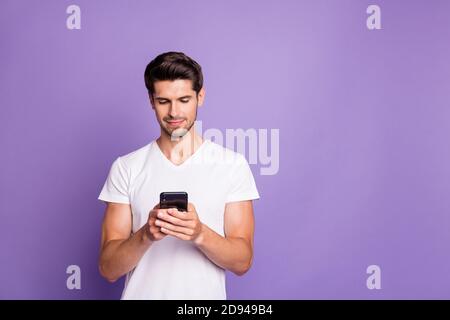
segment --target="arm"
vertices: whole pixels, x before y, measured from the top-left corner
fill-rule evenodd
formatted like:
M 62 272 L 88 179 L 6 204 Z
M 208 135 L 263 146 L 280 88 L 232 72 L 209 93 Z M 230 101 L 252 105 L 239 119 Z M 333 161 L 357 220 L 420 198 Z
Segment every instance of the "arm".
M 152 242 L 163 238 L 165 235 L 161 234 L 159 228 L 154 226 L 155 217 L 157 212 L 156 207 L 150 212 L 148 222 L 140 229 L 135 234 L 131 235 L 132 227 L 132 219 L 130 204 L 108 203 L 106 209 L 102 227 L 101 245 L 100 249 L 99 268 L 101 275 L 111 282 L 113 282 L 134 268 L 146 251 L 151 246 Z
M 252 263 L 253 249 L 254 222 L 252 200 L 228 203 L 226 204 L 224 220 L 225 237 L 220 235 L 199 221 L 198 216 L 193 205 L 189 203 L 188 213 L 181 213 L 174 209 L 167 210 L 167 214 L 163 214 L 159 216 L 155 224 L 161 227 L 161 232 L 170 235 L 175 236 L 183 240 L 193 241 L 196 245 L 213 263 L 238 275 L 242 275 L 249 270 Z
M 236 202 L 226 204 L 224 221 L 225 237 L 223 237 L 202 223 L 202 231 L 196 241 L 198 247 L 209 259 L 222 268 L 227 269 L 238 275 L 243 275 L 250 269 L 253 258 L 253 245 L 254 223 L 252 200 Z

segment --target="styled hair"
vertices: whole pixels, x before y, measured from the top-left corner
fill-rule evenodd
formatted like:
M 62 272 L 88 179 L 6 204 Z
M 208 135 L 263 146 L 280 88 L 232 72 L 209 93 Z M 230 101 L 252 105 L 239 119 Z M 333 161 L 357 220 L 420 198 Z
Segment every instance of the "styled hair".
M 203 86 L 203 76 L 201 66 L 196 61 L 181 52 L 167 52 L 159 55 L 152 60 L 146 67 L 144 75 L 145 85 L 150 96 L 153 97 L 154 89 L 154 83 L 158 81 L 171 80 L 171 81 L 179 79 L 188 80 L 192 80 L 192 89 L 198 94 Z

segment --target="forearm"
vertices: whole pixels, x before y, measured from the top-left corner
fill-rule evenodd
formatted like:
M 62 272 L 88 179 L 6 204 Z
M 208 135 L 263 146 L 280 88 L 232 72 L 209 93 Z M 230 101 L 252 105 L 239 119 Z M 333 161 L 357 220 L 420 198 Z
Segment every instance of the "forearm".
M 133 269 L 137 264 L 146 251 L 150 247 L 152 242 L 146 235 L 144 228 L 142 228 L 128 239 L 111 240 L 106 243 L 102 249 L 99 264 L 100 273 L 109 281 L 113 282 Z
M 224 237 L 214 231 L 205 225 L 203 225 L 201 234 L 199 236 L 195 241 L 195 243 L 200 250 L 214 263 L 220 267 L 228 270 L 238 275 L 241 275 L 248 271 L 252 263 L 253 253 L 251 244 L 243 238 L 231 237 Z

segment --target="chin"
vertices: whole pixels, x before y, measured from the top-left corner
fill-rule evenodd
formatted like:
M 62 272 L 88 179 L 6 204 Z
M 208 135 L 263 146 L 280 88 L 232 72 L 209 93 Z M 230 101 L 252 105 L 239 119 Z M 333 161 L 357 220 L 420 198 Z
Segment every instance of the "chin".
M 182 138 L 184 136 L 188 133 L 188 129 L 183 127 L 184 128 L 177 128 L 172 130 L 170 136 L 174 139 Z

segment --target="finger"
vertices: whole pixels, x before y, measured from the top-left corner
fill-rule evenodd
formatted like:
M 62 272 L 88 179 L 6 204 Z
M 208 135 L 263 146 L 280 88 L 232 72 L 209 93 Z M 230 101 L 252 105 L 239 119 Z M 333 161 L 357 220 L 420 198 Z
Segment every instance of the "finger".
M 162 212 L 161 211 L 158 215 L 158 219 L 160 219 L 168 222 L 172 224 L 185 227 L 189 227 L 190 226 L 190 222 L 187 220 L 183 220 L 176 217 L 171 214 Z
M 168 215 L 169 215 L 178 219 L 186 221 L 188 220 L 192 220 L 193 218 L 192 212 L 186 212 L 178 211 L 177 209 L 173 208 L 167 210 Z
M 157 240 L 159 240 L 163 238 L 168 235 L 161 232 L 160 228 L 158 228 L 151 233 L 153 238 Z
M 161 228 L 161 232 L 167 235 L 171 235 L 182 240 L 184 240 L 186 241 L 190 239 L 190 237 L 182 233 L 179 233 L 165 228 Z
M 161 233 L 160 227 L 156 225 L 152 225 L 151 227 L 150 225 L 149 231 L 153 234 Z
M 188 212 L 193 211 L 195 211 L 196 210 L 194 204 L 190 202 L 188 204 L 188 209 L 187 207 L 188 211 Z
M 183 227 L 174 225 L 170 223 L 166 222 L 162 220 L 156 220 L 155 223 L 155 225 L 160 227 L 162 229 L 167 229 L 175 232 L 184 234 L 189 236 L 193 235 L 194 232 L 193 229 Z
M 155 234 L 154 237 L 155 240 L 160 240 L 167 236 L 167 234 L 161 233 L 162 232 Z
M 152 217 L 157 217 L 161 212 L 161 214 L 165 214 L 167 211 L 167 209 L 160 209 L 156 208 L 158 209 L 153 209 L 152 212 Z
M 149 215 L 150 217 L 155 215 L 159 209 L 159 204 L 158 204 L 153 207 L 154 208 L 149 211 Z

